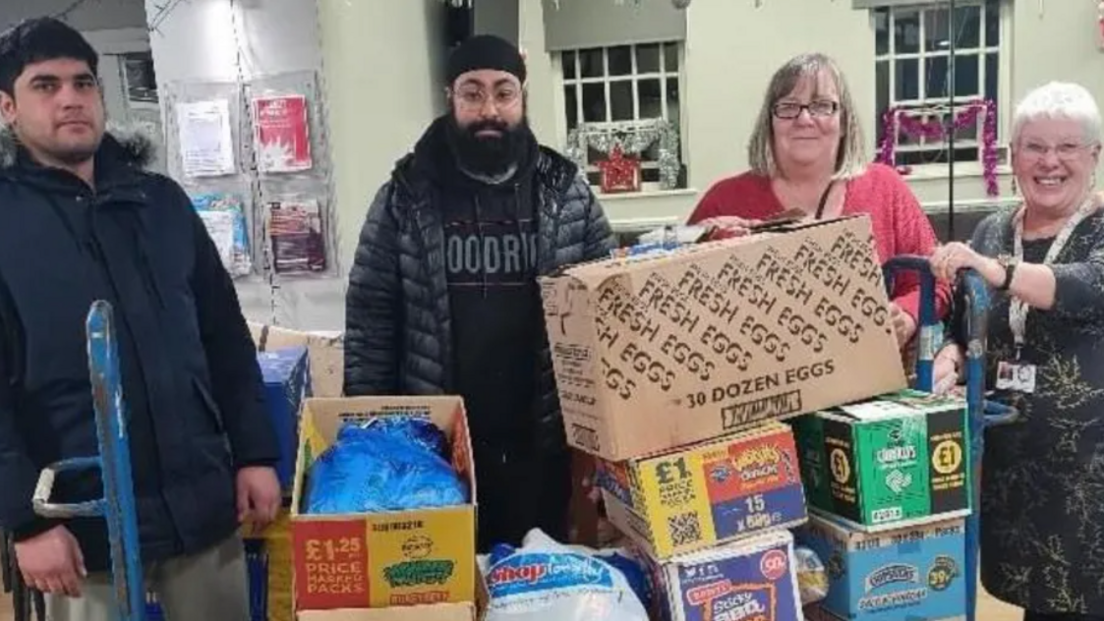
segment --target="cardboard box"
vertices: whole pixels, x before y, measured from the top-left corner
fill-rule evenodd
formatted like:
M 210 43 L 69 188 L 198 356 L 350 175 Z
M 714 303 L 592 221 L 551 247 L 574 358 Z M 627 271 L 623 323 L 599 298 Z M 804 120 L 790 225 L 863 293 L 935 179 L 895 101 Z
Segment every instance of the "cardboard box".
M 264 614 L 262 618 L 266 621 L 290 621 L 294 618 L 292 588 L 293 582 L 292 575 L 293 563 L 291 537 L 290 514 L 286 509 L 281 509 L 276 520 L 260 533 L 254 534 L 248 526 L 241 529 L 247 555 L 247 564 L 251 565 L 259 560 L 266 573 L 264 577 L 255 577 L 251 575 L 251 580 L 258 579 L 264 580 L 264 593 L 251 592 L 252 606 L 258 606 L 260 594 L 264 596 Z M 251 590 L 259 585 L 251 584 Z
M 904 388 L 906 381 L 887 310 L 888 302 L 866 215 L 683 248 L 669 255 L 617 258 L 571 267 L 559 274 L 541 279 L 545 314 L 568 440 L 576 448 L 616 461 L 713 438 L 770 419 L 780 419 Z
M 297 609 L 383 608 L 406 605 L 474 602 L 476 597 L 475 544 L 476 487 L 469 432 L 462 400 L 457 397 L 367 397 L 344 399 L 308 399 L 303 409 L 292 512 L 292 532 L 295 569 L 295 593 Z M 306 476 L 315 458 L 332 444 L 343 421 L 395 415 L 425 416 L 445 432 L 451 444 L 453 467 L 470 483 L 472 502 L 468 505 L 398 512 L 339 515 L 308 515 L 300 511 Z
M 461 603 L 441 604 L 373 609 L 348 609 L 317 611 L 301 611 L 297 613 L 297 621 L 476 621 L 479 617 L 475 603 Z
M 964 519 L 956 519 L 903 529 L 872 534 L 853 530 L 834 520 L 813 515 L 807 525 L 796 530 L 797 542 L 814 550 L 824 562 L 829 574 L 829 595 L 819 606 L 833 616 L 854 621 L 900 621 L 904 619 L 950 619 L 966 615 L 966 581 L 975 578 L 964 575 L 966 547 Z
M 802 476 L 812 509 L 841 517 L 854 528 L 870 531 L 969 514 L 971 506 L 970 447 L 969 428 L 965 401 L 955 397 L 941 397 L 909 390 L 803 417 L 793 422 L 801 457 Z
M 298 447 L 299 412 L 303 401 L 311 396 L 311 386 L 308 351 L 306 347 L 291 347 L 264 352 L 258 352 L 257 357 L 265 385 L 265 401 L 266 409 L 274 425 L 281 452 L 280 460 L 276 463 L 276 471 L 282 487 L 289 493 L 293 484 L 295 467 L 295 457 Z
M 343 332 L 335 331 L 323 331 L 303 332 L 255 322 L 247 322 L 258 351 L 269 351 L 288 347 L 303 346 L 308 347 L 312 377 L 312 394 L 317 397 L 339 397 L 343 396 L 344 342 Z
M 812 604 L 804 608 L 805 621 L 848 621 L 847 619 L 837 616 L 826 610 L 819 604 Z M 967 617 L 963 615 L 942 619 L 925 619 L 925 621 L 967 621 Z
M 766 530 L 794 526 L 804 522 L 807 516 L 795 442 L 790 426 L 772 421 L 757 428 L 716 440 L 652 456 L 615 463 L 603 463 L 600 480 L 609 520 L 654 557 L 660 560 Z
M 678 557 L 666 562 L 651 561 L 652 574 L 658 587 L 658 617 L 666 621 L 705 621 L 726 619 L 752 621 L 802 621 L 800 597 L 793 558 L 793 536 L 787 530 L 776 530 L 710 550 Z

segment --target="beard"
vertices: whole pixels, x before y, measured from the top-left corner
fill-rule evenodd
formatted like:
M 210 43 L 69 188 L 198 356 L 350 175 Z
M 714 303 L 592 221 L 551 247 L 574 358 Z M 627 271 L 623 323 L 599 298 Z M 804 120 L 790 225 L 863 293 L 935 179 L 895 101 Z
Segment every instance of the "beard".
M 454 115 L 449 114 L 447 128 L 448 141 L 460 166 L 469 172 L 493 177 L 502 175 L 521 162 L 530 147 L 531 134 L 527 117 L 523 117 L 517 124 L 511 127 L 506 122 L 493 120 L 477 121 L 465 126 L 459 126 Z M 499 132 L 498 136 L 479 136 L 478 131 L 495 130 Z

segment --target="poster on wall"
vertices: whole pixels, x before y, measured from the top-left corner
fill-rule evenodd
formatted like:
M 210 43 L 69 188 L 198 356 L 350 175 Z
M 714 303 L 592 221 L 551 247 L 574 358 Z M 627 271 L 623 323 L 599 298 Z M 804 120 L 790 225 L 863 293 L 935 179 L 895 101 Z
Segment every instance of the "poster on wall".
M 259 96 L 253 100 L 253 111 L 258 170 L 267 173 L 284 173 L 299 172 L 311 169 L 313 165 L 309 135 L 308 106 L 306 97 L 301 95 Z
M 321 272 L 326 269 L 326 252 L 321 211 L 318 201 L 313 199 L 295 199 L 285 198 L 267 202 L 268 225 L 273 261 L 273 267 L 276 273 L 284 274 Z
M 184 174 L 189 177 L 205 177 L 230 175 L 236 172 L 229 103 L 225 98 L 217 100 L 179 103 L 175 105 L 178 124 L 181 161 Z
M 252 271 L 252 260 L 250 256 L 249 235 L 249 224 L 245 212 L 245 206 L 241 197 L 233 193 L 214 192 L 191 196 L 193 206 L 203 221 L 209 235 L 214 243 L 225 268 L 232 277 L 237 278 L 250 275 Z

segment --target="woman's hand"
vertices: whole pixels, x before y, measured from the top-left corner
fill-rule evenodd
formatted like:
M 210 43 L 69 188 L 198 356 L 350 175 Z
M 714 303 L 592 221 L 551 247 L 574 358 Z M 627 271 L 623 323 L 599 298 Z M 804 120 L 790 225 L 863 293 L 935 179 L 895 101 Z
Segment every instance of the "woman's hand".
M 904 348 L 911 341 L 917 330 L 917 325 L 912 316 L 895 303 L 891 302 L 889 306 L 890 316 L 899 347 Z
M 1002 285 L 1005 276 L 1004 269 L 996 260 L 979 254 L 967 245 L 959 242 L 951 242 L 937 248 L 930 259 L 932 270 L 936 278 L 947 281 L 954 282 L 958 272 L 964 269 L 972 269 L 976 271 L 987 281 L 990 286 L 996 287 Z
M 951 344 L 943 348 L 936 356 L 933 362 L 933 393 L 939 395 L 950 393 L 961 380 L 962 352 L 958 345 Z
M 722 239 L 736 237 L 740 237 L 748 234 L 753 227 L 761 224 L 761 220 L 746 219 L 733 216 L 721 216 L 703 220 L 696 224 L 711 230 L 710 239 Z

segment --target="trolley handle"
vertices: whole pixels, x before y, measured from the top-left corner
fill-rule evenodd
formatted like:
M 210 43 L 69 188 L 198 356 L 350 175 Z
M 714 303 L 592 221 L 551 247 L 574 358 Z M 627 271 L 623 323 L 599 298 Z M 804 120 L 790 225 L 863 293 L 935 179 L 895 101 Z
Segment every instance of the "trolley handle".
M 984 405 L 985 411 L 985 424 L 987 428 L 997 426 L 1007 425 L 1018 421 L 1021 415 L 1020 411 L 1015 407 L 994 401 L 986 400 Z
M 78 517 L 92 517 L 103 515 L 104 503 L 103 499 L 67 504 L 54 503 L 50 502 L 56 477 L 60 472 L 98 468 L 103 465 L 99 457 L 84 457 L 65 460 L 52 464 L 41 471 L 32 499 L 32 503 L 35 513 L 41 517 L 59 519 Z
M 901 255 L 889 259 L 883 266 L 883 278 L 887 294 L 892 296 L 894 285 L 899 272 L 914 272 L 919 280 L 920 294 L 917 333 L 916 370 L 917 377 L 916 386 L 920 391 L 931 392 L 934 386 L 934 359 L 942 340 L 942 323 L 937 316 L 935 305 L 936 282 L 928 257 L 917 255 Z

